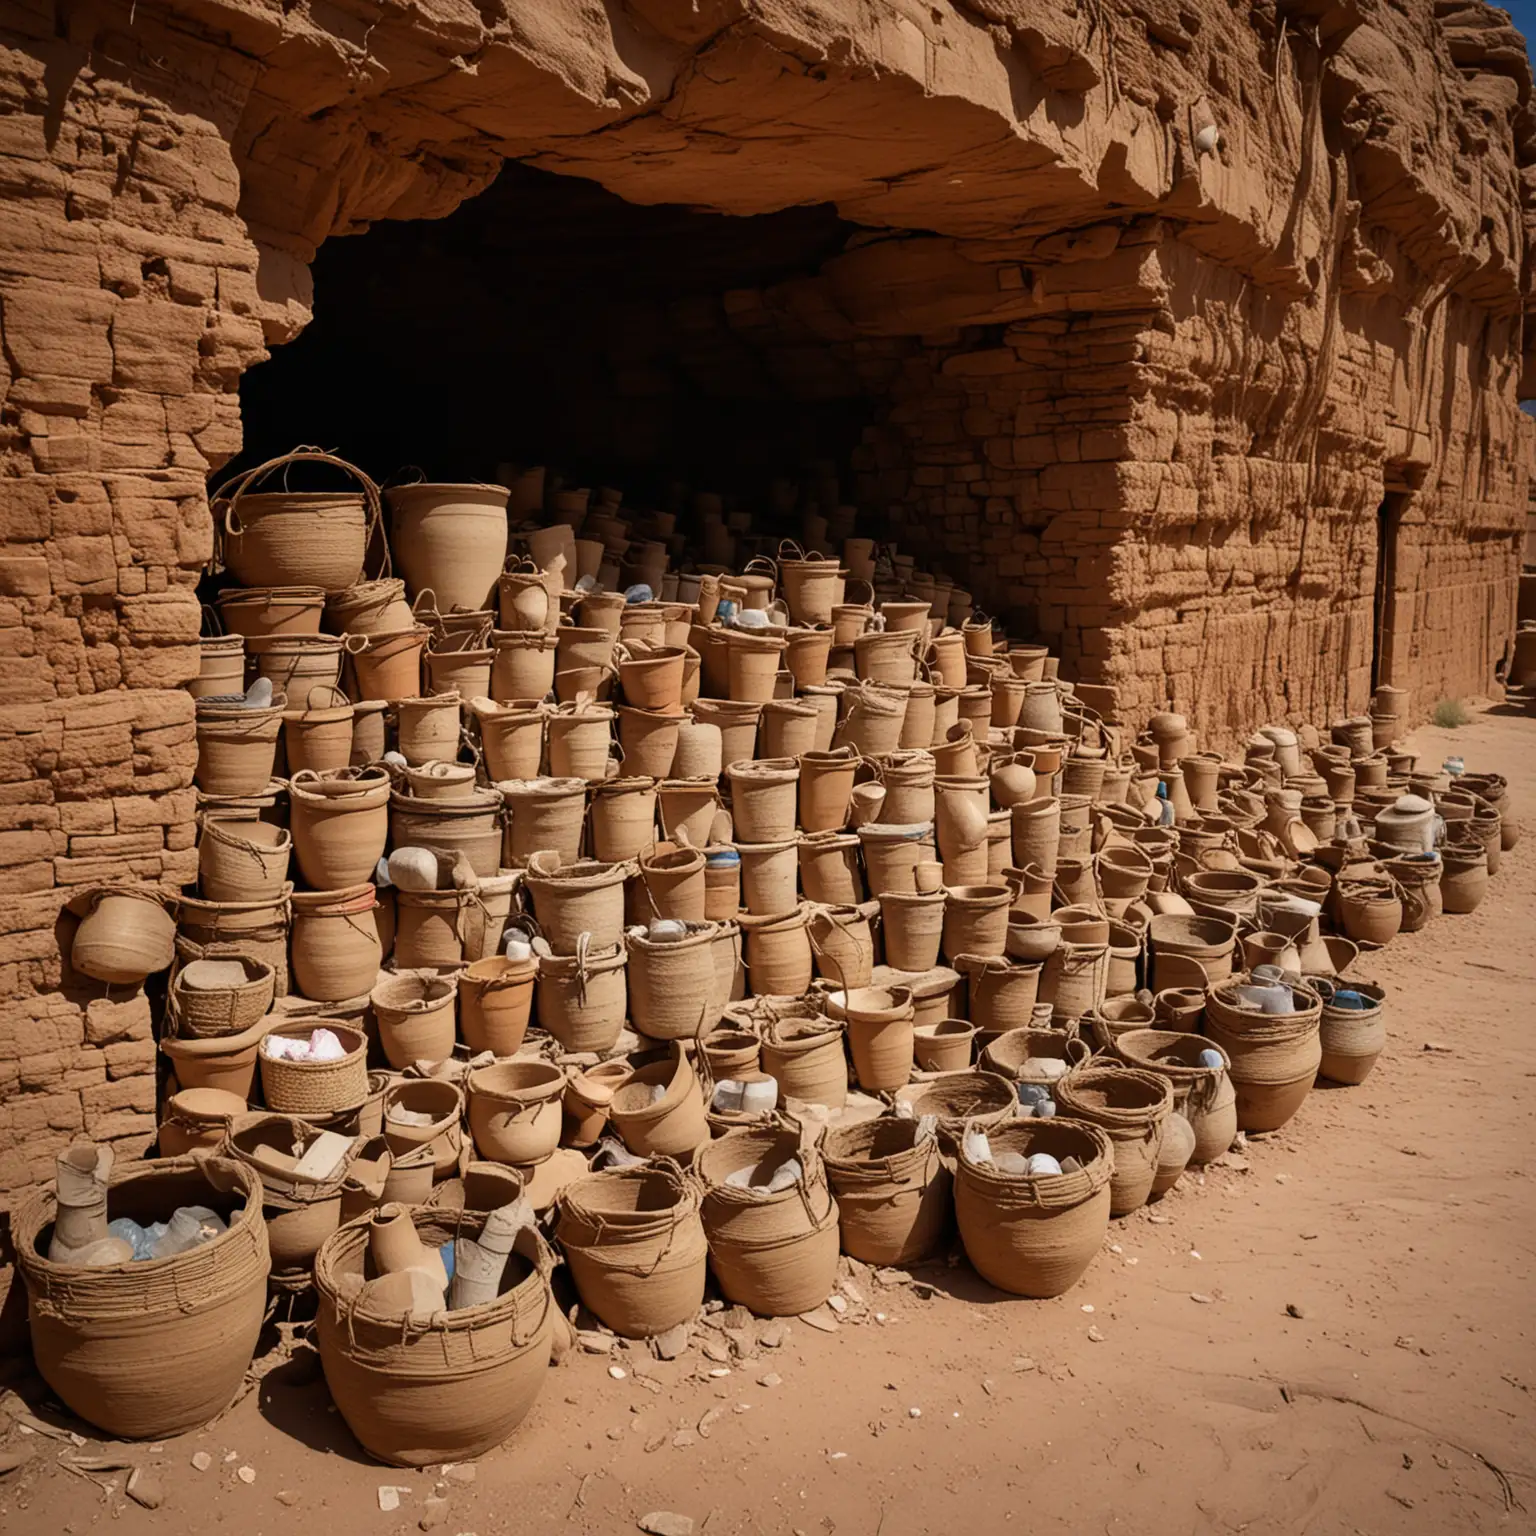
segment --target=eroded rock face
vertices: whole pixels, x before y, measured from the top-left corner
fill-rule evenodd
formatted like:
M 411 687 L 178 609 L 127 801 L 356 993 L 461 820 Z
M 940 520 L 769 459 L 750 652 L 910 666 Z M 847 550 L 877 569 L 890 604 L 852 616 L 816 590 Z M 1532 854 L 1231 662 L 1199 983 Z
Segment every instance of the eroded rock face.
M 1263 717 L 1320 717 L 1364 703 L 1374 646 L 1378 508 L 1400 529 L 1382 655 L 1421 713 L 1440 696 L 1486 689 L 1511 627 L 1527 486 L 1526 251 L 1536 132 L 1526 51 L 1504 15 L 1472 0 L 1300 0 L 1236 7 L 1212 0 L 977 0 L 865 7 L 848 0 L 443 0 L 400 6 L 185 0 L 58 9 L 44 2 L 7 11 L 0 50 L 0 863 L 11 894 L 0 919 L 0 1192 L 40 1176 L 72 1133 L 142 1144 L 153 1127 L 153 1061 L 146 1010 L 61 973 L 53 921 L 72 884 L 122 876 L 178 884 L 193 877 L 191 710 L 179 686 L 197 670 L 195 580 L 212 547 L 204 478 L 239 447 L 239 374 L 305 325 L 313 300 L 306 266 L 320 242 L 384 219 L 438 218 L 487 185 L 506 156 L 596 180 L 634 202 L 680 201 L 743 214 L 822 200 L 873 232 L 808 276 L 740 298 L 732 324 L 791 330 L 851 359 L 865 341 L 890 362 L 889 407 L 859 453 L 860 495 L 917 554 L 951 562 L 990 608 L 1028 611 L 1078 675 L 1119 683 L 1127 709 L 1180 708 L 1214 743 Z

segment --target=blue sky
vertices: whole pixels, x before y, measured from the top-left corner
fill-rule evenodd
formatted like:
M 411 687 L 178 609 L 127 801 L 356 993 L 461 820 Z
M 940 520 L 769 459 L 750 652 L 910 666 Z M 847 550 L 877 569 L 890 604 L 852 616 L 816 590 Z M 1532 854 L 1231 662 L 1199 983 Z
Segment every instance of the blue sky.
M 1509 12 L 1516 26 L 1527 38 L 1529 52 L 1529 41 L 1536 32 L 1536 0 L 1502 0 L 1501 8 Z

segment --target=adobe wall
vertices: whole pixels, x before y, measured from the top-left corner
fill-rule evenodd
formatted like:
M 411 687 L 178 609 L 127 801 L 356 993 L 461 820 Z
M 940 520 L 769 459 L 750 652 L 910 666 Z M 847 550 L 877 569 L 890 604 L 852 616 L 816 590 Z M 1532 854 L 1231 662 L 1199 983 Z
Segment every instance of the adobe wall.
M 71 889 L 111 878 L 182 883 L 193 875 L 191 705 L 179 687 L 196 669 L 194 580 L 211 547 L 204 478 L 239 447 L 238 376 L 306 323 L 312 301 L 306 266 L 320 242 L 384 219 L 439 217 L 485 186 L 506 156 L 593 178 L 633 201 L 683 201 L 743 214 L 820 201 L 869 229 L 927 234 L 858 244 L 777 298 L 829 345 L 900 355 L 892 411 L 863 447 L 865 483 L 911 545 L 941 528 L 945 548 L 998 576 L 992 607 L 1030 609 L 1069 667 L 1120 682 L 1133 710 L 1172 701 L 1214 740 L 1262 715 L 1315 715 L 1363 702 L 1375 509 L 1387 483 L 1413 485 L 1399 565 L 1400 665 L 1419 699 L 1486 687 L 1512 612 L 1527 480 L 1526 420 L 1515 421 L 1528 293 L 1523 185 L 1536 158 L 1529 71 L 1518 35 L 1480 1 L 1293 0 L 1235 8 L 1209 0 L 1072 7 L 1004 0 L 858 6 L 843 0 L 681 0 L 503 0 L 476 8 L 278 5 L 277 0 L 150 0 L 82 8 L 25 0 L 6 8 L 0 58 L 0 878 L 0 1194 L 45 1173 L 57 1144 L 80 1131 L 136 1148 L 151 1135 L 154 1083 L 149 1007 L 62 973 L 55 922 Z M 1208 123 L 1222 131 L 1218 154 L 1195 145 Z

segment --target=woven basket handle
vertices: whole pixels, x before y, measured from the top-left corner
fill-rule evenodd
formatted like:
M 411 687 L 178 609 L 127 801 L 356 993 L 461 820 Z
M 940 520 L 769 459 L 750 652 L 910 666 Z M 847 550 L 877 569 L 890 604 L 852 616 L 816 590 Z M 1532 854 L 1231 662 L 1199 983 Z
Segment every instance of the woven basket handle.
M 330 464 L 353 478 L 361 486 L 367 510 L 365 537 L 365 555 L 377 537 L 383 549 L 380 576 L 388 575 L 391 570 L 388 542 L 382 536 L 382 502 L 379 487 L 363 470 L 343 459 L 314 446 L 302 445 L 289 453 L 269 460 L 227 481 L 214 495 L 211 502 L 215 515 L 215 528 L 220 537 L 220 546 L 215 552 L 218 565 L 222 569 L 222 536 L 238 537 L 243 531 L 238 518 L 238 505 L 242 496 L 250 493 L 271 474 L 291 464 L 305 462 Z

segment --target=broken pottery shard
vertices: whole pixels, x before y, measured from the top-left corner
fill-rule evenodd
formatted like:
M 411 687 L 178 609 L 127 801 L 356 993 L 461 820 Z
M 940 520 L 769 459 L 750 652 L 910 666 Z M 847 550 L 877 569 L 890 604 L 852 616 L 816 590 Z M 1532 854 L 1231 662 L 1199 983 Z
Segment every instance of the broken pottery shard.
M 156 1477 L 140 1468 L 135 1468 L 128 1478 L 125 1490 L 128 1496 L 143 1507 L 149 1509 L 157 1509 L 164 1501 L 164 1488 Z
M 658 1358 L 665 1360 L 675 1359 L 687 1350 L 690 1338 L 690 1329 L 685 1322 L 675 1326 L 656 1336 L 653 1341 Z
M 822 1307 L 800 1315 L 800 1320 L 809 1326 L 820 1331 L 828 1333 L 838 1331 L 840 1325 L 835 1317 L 826 1307 Z

